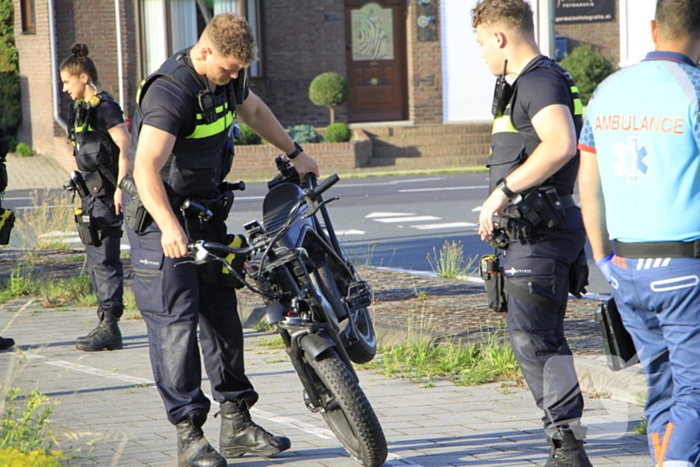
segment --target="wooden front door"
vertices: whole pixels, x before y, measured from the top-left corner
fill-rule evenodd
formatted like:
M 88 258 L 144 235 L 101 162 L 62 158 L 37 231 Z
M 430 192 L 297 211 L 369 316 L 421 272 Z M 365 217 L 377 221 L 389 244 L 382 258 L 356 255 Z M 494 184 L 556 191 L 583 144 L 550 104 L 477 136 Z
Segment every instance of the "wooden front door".
M 406 119 L 406 54 L 404 0 L 345 0 L 346 18 L 347 67 L 351 91 L 349 105 L 349 118 L 351 122 L 401 120 Z

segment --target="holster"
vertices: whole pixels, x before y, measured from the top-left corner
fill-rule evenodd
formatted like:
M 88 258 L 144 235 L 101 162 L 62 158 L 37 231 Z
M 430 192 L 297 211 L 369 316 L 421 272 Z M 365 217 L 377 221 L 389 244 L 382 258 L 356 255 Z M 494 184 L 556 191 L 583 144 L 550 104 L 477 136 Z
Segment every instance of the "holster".
M 487 297 L 488 305 L 489 309 L 496 312 L 507 312 L 507 297 L 504 288 L 505 283 L 499 259 L 497 255 L 484 255 L 480 260 L 480 274 L 483 280 Z
M 124 177 L 121 181 L 119 186 L 129 194 L 130 198 L 124 209 L 124 214 L 126 225 L 136 233 L 142 233 L 145 229 L 149 219 L 149 215 L 139 196 L 135 185 L 132 178 L 128 177 Z
M 639 360 L 634 343 L 630 335 L 624 326 L 613 297 L 608 300 L 601 302 L 600 306 L 596 313 L 595 318 L 599 325 L 601 330 L 608 368 L 614 371 L 618 371 L 639 362 Z
M 82 208 L 77 207 L 74 212 L 78 232 L 81 242 L 85 245 L 100 247 L 101 243 L 100 236 L 93 217 L 90 212 L 86 212 Z
M 0 245 L 5 245 L 9 244 L 11 231 L 14 225 L 16 217 L 13 211 L 9 209 L 0 208 Z
M 545 191 L 534 189 L 522 196 L 520 200 L 512 205 L 508 212 L 509 217 L 519 217 L 525 220 L 533 227 L 535 227 L 542 223 L 549 229 L 558 229 L 566 216 L 565 210 L 558 194 L 555 188 L 551 188 Z

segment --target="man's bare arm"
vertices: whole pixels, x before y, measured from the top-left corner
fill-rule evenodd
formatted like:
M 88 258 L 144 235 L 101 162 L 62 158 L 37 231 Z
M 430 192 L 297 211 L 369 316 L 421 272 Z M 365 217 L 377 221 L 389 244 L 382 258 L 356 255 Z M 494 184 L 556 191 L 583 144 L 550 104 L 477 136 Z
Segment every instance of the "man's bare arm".
M 296 149 L 294 143 L 267 105 L 256 95 L 251 91 L 244 103 L 237 107 L 239 114 L 246 124 L 250 126 L 257 134 L 278 148 L 286 154 L 290 154 Z M 318 167 L 314 159 L 303 152 L 294 158 L 293 163 L 302 178 L 307 173 L 314 173 L 318 178 L 319 174 Z
M 165 255 L 172 258 L 183 257 L 187 255 L 187 237 L 169 203 L 164 185 L 160 177 L 160 171 L 164 166 L 170 156 L 176 140 L 176 136 L 148 125 L 143 125 L 139 137 L 139 142 L 136 152 L 134 164 L 134 179 L 141 199 L 145 207 L 158 226 L 162 233 L 162 244 Z
M 607 229 L 605 205 L 596 154 L 586 151 L 581 151 L 581 162 L 578 179 L 582 213 L 585 227 L 591 246 L 594 259 L 598 260 L 606 257 L 612 253 L 612 247 Z

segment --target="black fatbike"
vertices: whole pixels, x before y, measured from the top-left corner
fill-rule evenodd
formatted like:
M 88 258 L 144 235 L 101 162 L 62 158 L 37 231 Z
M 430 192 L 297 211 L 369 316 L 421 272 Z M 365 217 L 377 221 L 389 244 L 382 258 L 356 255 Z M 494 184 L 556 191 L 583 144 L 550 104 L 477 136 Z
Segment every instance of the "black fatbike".
M 336 199 L 323 200 L 321 195 L 340 179 L 336 174 L 317 184 L 311 175 L 301 184 L 298 175 L 285 156 L 279 156 L 276 162 L 281 173 L 268 183 L 269 190 L 263 202 L 263 225 L 256 221 L 245 224 L 249 246 L 237 249 L 211 242 L 200 241 L 190 244 L 190 250 L 197 262 L 219 260 L 249 288 L 264 297 L 267 321 L 275 325 L 285 344 L 287 352 L 304 388 L 304 403 L 310 411 L 319 412 L 329 427 L 352 457 L 364 466 L 379 467 L 387 459 L 387 446 L 383 430 L 369 401 L 361 388 L 352 363 L 367 363 L 374 358 L 376 351 L 376 338 L 368 307 L 373 299 L 369 285 L 360 279 L 355 268 L 345 255 L 338 241 L 326 208 L 327 203 Z M 241 276 L 224 258 L 230 255 L 250 255 L 245 276 Z M 246 277 L 252 279 L 253 285 L 247 282 Z

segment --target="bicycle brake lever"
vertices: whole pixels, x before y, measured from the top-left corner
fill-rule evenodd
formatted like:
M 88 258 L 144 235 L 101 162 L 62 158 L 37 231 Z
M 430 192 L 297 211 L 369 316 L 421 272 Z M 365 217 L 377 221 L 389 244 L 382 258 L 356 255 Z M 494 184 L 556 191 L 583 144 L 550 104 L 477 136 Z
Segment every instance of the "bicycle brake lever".
M 301 220 L 307 219 L 316 214 L 321 207 L 333 201 L 335 201 L 339 199 L 339 197 L 334 197 L 317 204 L 311 212 L 305 213 L 302 215 Z

